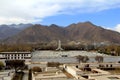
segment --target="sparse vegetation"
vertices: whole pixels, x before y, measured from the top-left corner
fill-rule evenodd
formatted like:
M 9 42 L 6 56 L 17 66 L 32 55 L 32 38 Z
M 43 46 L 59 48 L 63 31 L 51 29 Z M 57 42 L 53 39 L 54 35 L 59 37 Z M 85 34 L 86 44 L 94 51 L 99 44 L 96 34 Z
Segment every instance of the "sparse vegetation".
M 80 63 L 81 62 L 85 63 L 89 60 L 88 56 L 83 56 L 79 55 L 77 56 L 76 57 L 77 61 Z
M 58 62 L 48 62 L 47 65 L 49 67 L 59 67 L 60 63 Z
M 98 48 L 98 52 L 101 53 L 114 56 L 120 56 L 120 46 L 118 45 L 110 45 L 108 46 L 102 46 Z
M 84 57 L 83 62 L 85 63 L 89 60 L 88 56 L 82 56 Z
M 0 63 L 0 71 L 4 66 L 4 64 L 1 60 Z
M 77 60 L 80 64 L 83 60 L 83 56 L 79 55 L 77 56 L 76 57 Z
M 101 61 L 102 63 L 104 59 L 103 56 L 97 56 L 96 55 L 95 60 L 100 63 Z
M 73 42 L 66 42 L 68 43 L 63 42 L 62 44 L 62 48 L 65 50 L 77 50 L 92 51 L 98 51 L 100 53 L 110 55 L 116 56 L 120 56 L 120 46 L 118 45 L 113 45 L 115 44 L 111 45 L 103 45 L 95 46 L 92 44 L 86 44 L 85 46 L 85 43 L 78 44 L 74 44 L 76 43 L 72 41 Z M 57 47 L 57 41 L 55 42 L 56 41 L 52 41 L 50 42 L 42 42 L 35 44 L 11 44 L 13 45 L 7 44 L 0 44 L 0 52 L 9 52 L 22 51 L 26 51 L 41 50 L 55 50 Z
M 42 69 L 40 67 L 36 66 L 37 67 L 33 67 L 32 70 L 34 72 L 42 72 Z
M 15 69 L 16 74 L 17 73 L 19 69 L 20 71 L 25 67 L 25 63 L 24 62 L 26 61 L 22 60 L 6 60 L 5 62 L 7 67 L 8 66 L 11 68 Z
M 0 52 L 9 52 L 22 51 L 32 51 L 33 47 L 33 45 L 27 44 L 14 44 L 10 45 L 4 44 L 5 45 L 0 45 Z

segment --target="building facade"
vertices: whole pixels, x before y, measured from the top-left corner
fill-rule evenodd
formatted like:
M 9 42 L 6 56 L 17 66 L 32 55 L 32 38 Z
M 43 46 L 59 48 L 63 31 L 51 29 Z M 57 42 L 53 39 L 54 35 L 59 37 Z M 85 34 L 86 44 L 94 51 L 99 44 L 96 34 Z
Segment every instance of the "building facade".
M 22 60 L 31 59 L 31 52 L 0 52 L 0 59 L 11 60 Z

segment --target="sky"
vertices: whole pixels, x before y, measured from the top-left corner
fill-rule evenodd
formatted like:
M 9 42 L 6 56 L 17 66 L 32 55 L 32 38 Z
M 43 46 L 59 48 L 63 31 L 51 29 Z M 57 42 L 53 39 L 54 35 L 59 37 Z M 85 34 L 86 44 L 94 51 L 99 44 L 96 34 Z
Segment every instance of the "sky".
M 120 32 L 120 0 L 0 0 L 0 24 L 16 24 L 25 23 L 41 24 L 45 25 L 56 24 L 64 27 L 69 25 L 73 23 L 84 22 L 89 21 L 96 25 L 101 26 L 108 29 L 114 30 Z

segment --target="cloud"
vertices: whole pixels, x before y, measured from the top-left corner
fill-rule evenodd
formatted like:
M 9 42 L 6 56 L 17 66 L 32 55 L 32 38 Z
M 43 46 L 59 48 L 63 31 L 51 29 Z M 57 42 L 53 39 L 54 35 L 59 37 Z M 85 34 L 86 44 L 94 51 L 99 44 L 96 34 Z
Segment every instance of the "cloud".
M 120 33 L 120 24 L 118 24 L 114 27 L 104 27 L 105 29 L 112 30 L 116 31 Z
M 67 14 L 71 15 L 69 14 L 85 13 L 89 13 L 101 11 L 109 9 L 116 8 L 120 7 L 120 0 L 0 0 L 0 24 L 8 24 L 17 23 L 15 24 L 22 23 L 33 23 L 42 21 L 43 19 L 49 16 L 52 16 L 62 14 Z
M 120 24 L 119 24 L 115 27 L 115 31 L 116 31 L 120 32 Z

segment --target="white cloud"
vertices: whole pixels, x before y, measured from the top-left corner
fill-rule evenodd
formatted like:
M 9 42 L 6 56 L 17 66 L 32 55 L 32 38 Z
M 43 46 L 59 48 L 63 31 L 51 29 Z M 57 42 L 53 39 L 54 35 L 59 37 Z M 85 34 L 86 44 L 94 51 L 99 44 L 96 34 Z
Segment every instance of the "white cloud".
M 40 21 L 49 16 L 51 16 L 61 14 L 72 14 L 81 13 L 96 12 L 104 10 L 113 8 L 117 8 L 120 7 L 120 0 L 0 0 L 0 24 L 4 24 L 19 23 L 27 23 Z
M 116 31 L 120 32 L 120 24 L 119 24 L 115 27 L 115 31 Z
M 115 25 L 117 26 L 111 27 L 104 27 L 105 29 L 112 30 L 116 31 L 120 33 L 120 24 Z

